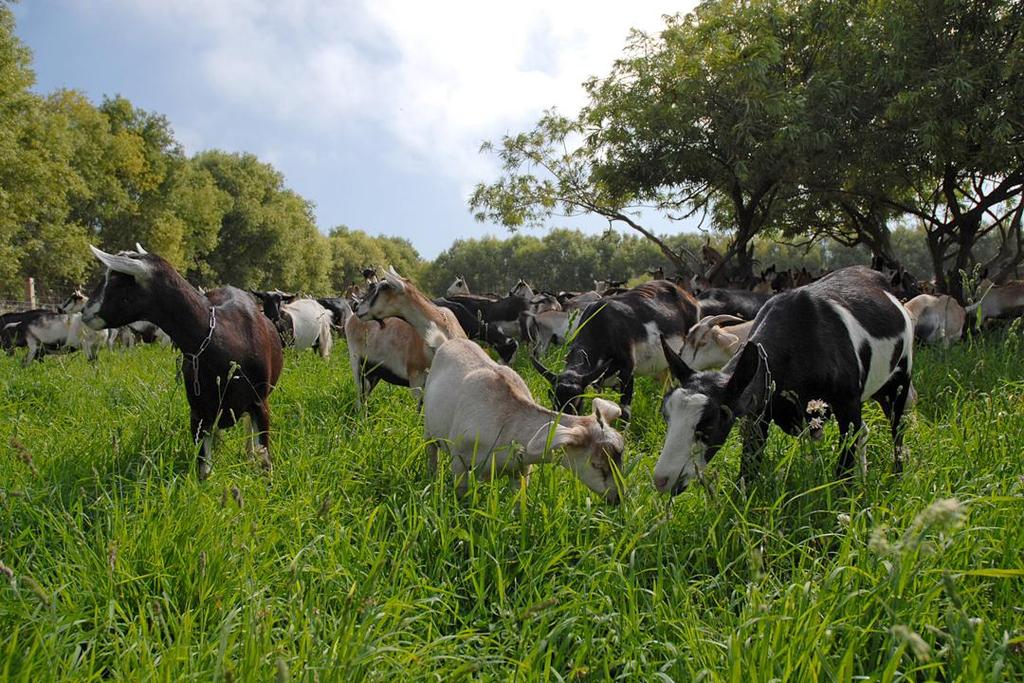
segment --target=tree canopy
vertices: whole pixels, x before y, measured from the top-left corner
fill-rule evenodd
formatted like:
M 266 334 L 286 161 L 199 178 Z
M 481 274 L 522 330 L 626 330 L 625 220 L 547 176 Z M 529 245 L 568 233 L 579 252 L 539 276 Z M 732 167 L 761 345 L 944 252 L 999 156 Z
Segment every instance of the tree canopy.
M 986 234 L 998 234 L 1002 246 L 993 258 L 1005 269 L 1021 263 L 1020 198 L 1024 188 L 1024 83 L 1021 30 L 1024 8 L 1011 0 L 931 0 L 920 3 L 854 0 L 706 0 L 689 14 L 666 17 L 664 28 L 654 35 L 635 31 L 609 73 L 584 83 L 590 101 L 575 118 L 547 112 L 530 132 L 509 135 L 483 149 L 498 154 L 504 172 L 496 182 L 478 185 L 469 203 L 478 218 L 496 220 L 511 228 L 544 222 L 556 213 L 595 213 L 649 235 L 635 211 L 642 205 L 672 219 L 704 214 L 728 240 L 724 261 L 707 274 L 714 279 L 744 284 L 753 276 L 753 238 L 814 239 L 828 237 L 850 246 L 861 244 L 889 262 L 895 258 L 890 232 L 902 220 L 922 226 L 931 258 L 930 268 L 940 288 L 958 294 L 959 272 L 979 262 L 975 247 Z

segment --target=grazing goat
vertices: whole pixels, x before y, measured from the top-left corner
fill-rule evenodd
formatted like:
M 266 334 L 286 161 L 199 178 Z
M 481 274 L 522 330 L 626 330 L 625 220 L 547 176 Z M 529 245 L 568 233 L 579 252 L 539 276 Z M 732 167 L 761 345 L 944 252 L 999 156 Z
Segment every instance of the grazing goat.
M 1015 281 L 1000 285 L 988 285 L 984 292 L 980 301 L 967 307 L 966 312 L 968 318 L 972 321 L 976 320 L 980 309 L 981 320 L 997 317 L 1015 317 L 1024 314 L 1024 281 Z
M 140 320 L 147 320 L 163 329 L 182 352 L 184 384 L 191 415 L 190 433 L 199 446 L 197 466 L 199 479 L 205 479 L 210 473 L 213 438 L 216 428 L 229 428 L 245 414 L 249 414 L 251 431 L 250 448 L 263 450 L 263 466 L 270 468 L 270 414 L 268 398 L 279 378 L 283 362 L 280 338 L 271 322 L 263 315 L 246 292 L 230 286 L 202 294 L 159 256 L 142 252 L 122 252 L 114 256 L 91 246 L 94 255 L 107 268 L 104 279 L 96 288 L 82 314 L 84 322 L 94 329 L 118 327 Z
M 495 362 L 472 341 L 453 338 L 438 349 L 426 383 L 424 398 L 425 435 L 428 440 L 428 463 L 431 471 L 436 471 L 438 447 L 447 450 L 451 456 L 451 468 L 460 496 L 467 490 L 469 471 L 485 481 L 492 473 L 509 476 L 515 482 L 528 475 L 531 465 L 553 460 L 555 452 L 562 451 L 561 464 L 574 473 L 586 486 L 612 504 L 618 503 L 621 497 L 615 474 L 622 467 L 623 436 L 611 426 L 621 413 L 617 405 L 599 398 L 594 400 L 592 415 L 582 417 L 557 413 L 536 404 L 526 384 L 516 372 Z
M 8 323 L 14 344 L 18 346 L 25 346 L 29 349 L 22 364 L 27 367 L 34 360 L 41 359 L 46 352 L 58 350 L 69 346 L 71 322 L 71 316 L 63 313 L 56 313 L 44 310 L 33 315 L 22 318 L 20 322 Z
M 675 349 L 679 348 L 687 331 L 697 320 L 698 305 L 691 295 L 670 281 L 659 280 L 646 282 L 631 290 L 602 299 L 590 305 L 582 312 L 579 329 L 569 347 L 564 370 L 557 374 L 545 368 L 535 356 L 530 356 L 535 368 L 551 383 L 554 407 L 579 414 L 585 389 L 603 377 L 617 374 L 622 384 L 622 411 L 629 418 L 635 375 L 660 376 L 667 370 L 667 363 L 659 339 L 664 335 Z
M 551 344 L 563 345 L 578 327 L 581 315 L 579 311 L 568 312 L 560 310 L 549 310 L 536 313 L 528 311 L 523 313 L 520 318 L 521 335 L 524 340 L 533 345 L 537 353 L 544 353 Z
M 436 305 L 451 311 L 468 337 L 479 342 L 485 342 L 494 348 L 504 363 L 510 363 L 518 348 L 518 342 L 505 334 L 499 325 L 490 323 L 484 319 L 481 309 L 471 304 L 476 300 L 463 297 L 454 297 L 450 299 L 437 299 L 432 302 Z
M 735 355 L 746 341 L 753 323 L 731 315 L 717 315 L 704 317 L 689 329 L 679 353 L 680 358 L 690 367 L 696 370 L 703 370 L 722 367 Z M 720 325 L 727 322 L 738 323 L 725 328 Z
M 680 387 L 668 390 L 661 409 L 668 424 L 664 446 L 654 471 L 654 485 L 660 491 L 678 494 L 720 450 L 737 418 L 748 416 L 740 475 L 749 481 L 757 473 L 760 455 L 771 421 L 790 434 L 797 434 L 809 424 L 812 436 L 820 438 L 823 422 L 830 413 L 836 416 L 843 438 L 855 434 L 864 437 L 861 404 L 872 397 L 879 402 L 890 421 L 895 451 L 895 469 L 901 469 L 902 431 L 899 426 L 911 389 L 913 325 L 910 315 L 891 292 L 888 278 L 863 266 L 855 266 L 838 271 L 810 285 L 779 294 L 766 304 L 755 320 L 751 334 L 741 352 L 720 371 L 695 372 L 665 344 L 665 352 Z M 838 466 L 839 476 L 847 475 L 853 466 L 853 444 L 844 439 Z
M 939 342 L 945 348 L 961 338 L 966 319 L 966 311 L 954 298 L 947 295 L 934 296 L 922 293 L 904 304 L 913 319 L 916 339 L 929 344 Z
M 315 299 L 318 303 L 331 313 L 331 327 L 340 334 L 344 334 L 345 325 L 352 312 L 350 305 L 346 299 L 341 297 L 326 297 Z
M 702 316 L 727 315 L 733 315 L 746 320 L 753 320 L 764 305 L 773 295 L 772 293 L 762 293 L 746 290 L 719 288 L 711 288 L 703 291 L 696 297 L 700 306 L 700 312 Z

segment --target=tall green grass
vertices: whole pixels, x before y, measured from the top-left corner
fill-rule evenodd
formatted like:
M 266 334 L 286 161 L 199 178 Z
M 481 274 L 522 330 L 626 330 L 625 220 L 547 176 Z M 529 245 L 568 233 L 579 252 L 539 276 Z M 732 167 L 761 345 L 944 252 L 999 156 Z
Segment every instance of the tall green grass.
M 80 356 L 51 357 L 24 370 L 11 358 L 0 358 L 0 676 L 12 680 L 612 680 L 1020 680 L 1024 675 L 1024 365 L 1020 335 L 1013 329 L 949 349 L 918 351 L 915 383 L 920 395 L 908 432 L 909 457 L 903 475 L 893 477 L 887 424 L 871 405 L 868 479 L 834 484 L 836 429 L 816 444 L 773 433 L 764 458 L 764 477 L 750 490 L 737 490 L 738 446 L 734 439 L 712 464 L 708 483 L 670 500 L 656 494 L 649 480 L 665 430 L 658 411 L 662 387 L 640 381 L 626 444 L 626 502 L 616 509 L 602 505 L 560 467 L 540 467 L 526 490 L 481 483 L 461 502 L 443 477 L 427 477 L 420 418 L 407 390 L 382 385 L 373 395 L 365 418 L 354 411 L 354 388 L 342 345 L 327 364 L 311 353 L 288 352 L 283 379 L 272 397 L 274 472 L 268 476 L 245 454 L 245 429 L 224 431 L 209 481 L 197 482 L 183 389 L 175 380 L 173 352 L 153 347 L 105 354 L 92 366 Z M 548 396 L 542 379 L 520 364 L 537 397 Z

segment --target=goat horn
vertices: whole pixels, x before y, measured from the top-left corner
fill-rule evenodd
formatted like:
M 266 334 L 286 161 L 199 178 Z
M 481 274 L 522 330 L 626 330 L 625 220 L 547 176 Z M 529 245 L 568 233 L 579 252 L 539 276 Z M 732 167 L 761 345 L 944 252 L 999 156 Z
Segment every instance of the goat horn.
M 598 381 L 605 373 L 610 365 L 611 365 L 612 359 L 606 358 L 597 365 L 588 375 L 584 377 L 583 384 L 586 386 Z
M 130 258 L 126 256 L 110 254 L 90 245 L 90 249 L 96 258 L 110 269 L 119 272 L 123 273 L 141 280 L 145 280 L 149 278 L 151 274 L 150 267 L 147 262 Z
M 720 325 L 723 323 L 738 323 L 747 322 L 744 319 L 734 315 L 728 314 L 717 314 L 719 315 L 707 316 L 700 319 L 698 323 L 699 326 L 711 326 Z
M 557 382 L 557 375 L 542 364 L 535 354 L 531 352 L 530 356 L 531 362 L 537 372 L 546 380 L 553 385 Z
M 145 255 L 149 253 L 143 248 L 139 242 L 135 242 L 136 250 L 139 254 Z

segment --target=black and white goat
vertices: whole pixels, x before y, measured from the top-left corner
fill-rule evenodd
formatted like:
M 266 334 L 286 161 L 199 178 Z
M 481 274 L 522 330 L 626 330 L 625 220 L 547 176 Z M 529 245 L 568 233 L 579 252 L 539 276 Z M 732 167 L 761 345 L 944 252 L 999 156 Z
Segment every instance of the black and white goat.
M 673 376 L 681 385 L 664 396 L 662 412 L 668 424 L 665 443 L 653 474 L 657 490 L 679 494 L 721 448 L 737 418 L 749 416 L 740 475 L 748 479 L 757 474 L 759 458 L 771 421 L 792 435 L 810 426 L 812 436 L 820 437 L 824 419 L 835 414 L 843 437 L 864 436 L 860 405 L 871 398 L 879 402 L 890 421 L 895 451 L 895 469 L 900 470 L 902 443 L 901 419 L 910 393 L 914 328 L 910 315 L 890 290 L 886 277 L 863 266 L 845 268 L 809 285 L 774 296 L 758 314 L 746 345 L 721 371 L 695 372 L 665 345 Z M 854 444 L 845 438 L 838 464 L 839 476 L 848 475 L 853 465 Z
M 659 376 L 664 374 L 668 366 L 659 338 L 665 337 L 674 351 L 681 346 L 687 331 L 697 321 L 698 305 L 691 295 L 672 282 L 664 280 L 646 282 L 631 290 L 602 299 L 589 305 L 581 314 L 579 328 L 569 347 L 563 372 L 557 374 L 547 369 L 535 356 L 531 356 L 534 366 L 552 385 L 554 407 L 578 414 L 582 405 L 582 395 L 588 386 L 607 376 L 617 375 L 622 383 L 622 409 L 628 420 L 633 392 L 634 375 Z
M 250 416 L 251 448 L 263 450 L 263 466 L 270 468 L 270 412 L 268 398 L 279 378 L 283 362 L 280 338 L 272 323 L 264 316 L 248 293 L 232 287 L 225 287 L 202 294 L 160 257 L 149 253 L 125 252 L 113 255 L 91 247 L 96 258 L 107 268 L 104 279 L 96 288 L 82 314 L 84 322 L 94 329 L 118 327 L 140 320 L 150 321 L 166 332 L 182 352 L 184 383 L 191 414 L 190 432 L 199 446 L 197 468 L 201 480 L 209 475 L 215 429 L 232 427 L 245 413 Z
M 489 345 L 495 349 L 502 361 L 507 364 L 511 362 L 518 348 L 518 342 L 504 333 L 499 324 L 492 324 L 485 320 L 479 306 L 475 305 L 476 300 L 463 297 L 454 297 L 450 298 L 435 299 L 433 303 L 452 312 L 469 338 Z
M 467 282 L 464 276 L 458 276 L 446 290 L 446 296 L 466 295 L 470 295 L 471 293 Z

